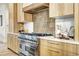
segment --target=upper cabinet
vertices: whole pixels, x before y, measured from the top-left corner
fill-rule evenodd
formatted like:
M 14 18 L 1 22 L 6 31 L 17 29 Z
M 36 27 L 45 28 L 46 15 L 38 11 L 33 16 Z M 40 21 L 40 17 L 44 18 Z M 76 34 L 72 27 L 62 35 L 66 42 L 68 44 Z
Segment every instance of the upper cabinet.
M 17 32 L 18 29 L 17 24 L 17 4 L 15 3 L 10 3 L 9 6 L 9 32 Z
M 74 10 L 75 12 L 74 13 L 74 20 L 75 32 L 75 40 L 78 41 L 79 41 L 79 4 L 77 3 L 73 5 L 75 6 Z
M 62 16 L 69 15 L 73 14 L 73 4 L 71 3 L 50 3 L 49 6 L 49 17 L 53 17 Z
M 14 9 L 13 11 L 14 7 L 14 4 L 9 4 L 9 25 L 10 23 L 9 28 L 9 32 L 14 32 L 14 23 L 13 25 L 14 19 Z
M 24 13 L 23 8 L 24 4 L 20 3 L 18 3 L 17 6 L 17 14 L 18 16 L 17 21 L 19 22 L 23 22 L 24 23 L 26 21 L 32 21 L 32 14 L 26 13 Z
M 65 16 L 66 15 L 70 15 L 74 13 L 74 9 L 73 11 L 74 7 L 74 4 L 72 3 L 64 3 L 64 12 L 63 10 Z
M 22 3 L 18 3 L 17 6 L 17 16 L 18 14 L 17 18 L 18 16 L 17 21 L 20 22 L 24 22 L 24 14 L 22 10 L 23 6 L 23 4 Z

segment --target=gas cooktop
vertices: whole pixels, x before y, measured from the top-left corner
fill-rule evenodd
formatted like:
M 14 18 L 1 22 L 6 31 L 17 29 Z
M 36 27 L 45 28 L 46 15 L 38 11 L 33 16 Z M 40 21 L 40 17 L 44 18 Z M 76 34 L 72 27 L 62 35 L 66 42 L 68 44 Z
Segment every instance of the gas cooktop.
M 21 34 L 27 35 L 36 36 L 53 36 L 53 34 L 45 33 L 22 33 L 24 32 L 20 33 Z

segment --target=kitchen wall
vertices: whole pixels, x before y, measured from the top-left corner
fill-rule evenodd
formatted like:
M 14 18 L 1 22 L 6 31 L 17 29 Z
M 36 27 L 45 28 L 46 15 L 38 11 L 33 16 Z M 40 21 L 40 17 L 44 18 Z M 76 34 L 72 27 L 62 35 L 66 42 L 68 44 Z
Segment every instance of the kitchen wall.
M 34 32 L 41 33 L 52 33 L 52 35 L 55 31 L 54 32 L 55 28 L 54 29 L 55 25 L 55 20 L 53 19 L 49 19 L 49 13 L 48 9 L 44 9 L 46 10 L 43 10 L 37 13 L 33 14 L 34 27 Z
M 5 4 L 1 3 L 0 6 L 0 15 L 2 15 L 2 21 L 3 25 L 1 26 L 0 27 L 0 41 L 2 42 L 6 42 L 7 41 L 7 37 L 8 27 L 9 22 L 8 24 L 9 17 L 8 8 L 8 4 Z

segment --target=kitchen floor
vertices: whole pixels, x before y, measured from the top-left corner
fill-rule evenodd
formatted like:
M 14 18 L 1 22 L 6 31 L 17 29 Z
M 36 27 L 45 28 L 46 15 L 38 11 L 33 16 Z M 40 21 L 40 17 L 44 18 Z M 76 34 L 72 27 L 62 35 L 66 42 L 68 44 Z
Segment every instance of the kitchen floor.
M 7 47 L 6 43 L 0 42 L 0 52 L 2 50 L 6 50 L 7 48 Z
M 19 56 L 8 49 L 7 48 L 6 44 L 2 42 L 0 42 L 0 56 Z

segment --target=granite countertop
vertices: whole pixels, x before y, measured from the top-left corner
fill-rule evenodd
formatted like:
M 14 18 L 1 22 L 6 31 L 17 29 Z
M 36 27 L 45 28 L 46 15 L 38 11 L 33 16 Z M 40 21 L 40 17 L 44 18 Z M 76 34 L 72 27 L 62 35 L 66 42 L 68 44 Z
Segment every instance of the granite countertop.
M 38 37 L 39 39 L 43 39 L 55 41 L 67 43 L 75 44 L 79 44 L 79 42 L 72 39 L 69 40 L 63 39 L 54 38 L 53 36 L 47 36 L 43 37 Z

